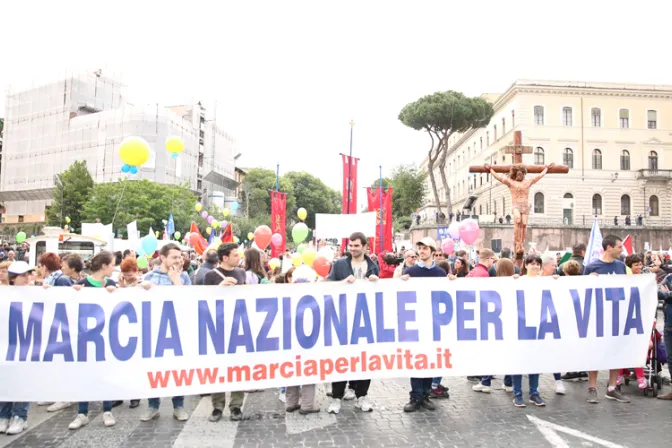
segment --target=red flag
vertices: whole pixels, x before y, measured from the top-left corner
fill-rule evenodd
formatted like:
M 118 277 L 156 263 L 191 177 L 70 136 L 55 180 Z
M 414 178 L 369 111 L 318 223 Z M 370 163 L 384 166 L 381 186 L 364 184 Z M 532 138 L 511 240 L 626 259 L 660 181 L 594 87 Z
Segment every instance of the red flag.
M 278 246 L 271 244 L 271 254 L 272 258 L 275 258 L 286 250 L 286 194 L 274 191 L 270 191 L 271 199 L 271 228 L 272 234 L 279 233 L 282 237 L 282 244 Z
M 357 174 L 358 158 L 354 158 L 350 159 L 350 157 L 342 153 L 343 175 L 342 212 L 344 214 L 353 214 L 357 213 Z M 349 209 L 348 206 L 348 191 L 350 194 Z
M 633 254 L 632 239 L 630 235 L 628 235 L 623 242 L 623 246 L 626 251 L 627 251 L 627 255 L 629 255 Z
M 382 192 L 383 198 L 382 205 L 383 207 L 382 214 L 380 210 L 380 200 L 381 188 L 373 189 L 369 187 L 367 190 L 367 195 L 369 211 L 377 211 L 376 228 L 376 236 L 375 247 L 372 247 L 372 253 L 379 254 L 384 251 L 393 251 L 393 232 L 392 209 L 392 204 L 393 188 L 388 188 Z M 383 235 L 381 236 L 381 215 L 383 224 Z M 383 244 L 381 248 L 381 239 L 382 238 Z
M 224 230 L 221 236 L 221 242 L 224 243 L 233 243 L 234 239 L 232 231 L 232 225 L 230 222 Z
M 207 240 L 203 238 L 195 222 L 192 221 L 190 229 L 190 245 L 194 247 L 194 250 L 200 255 L 202 255 L 208 246 Z

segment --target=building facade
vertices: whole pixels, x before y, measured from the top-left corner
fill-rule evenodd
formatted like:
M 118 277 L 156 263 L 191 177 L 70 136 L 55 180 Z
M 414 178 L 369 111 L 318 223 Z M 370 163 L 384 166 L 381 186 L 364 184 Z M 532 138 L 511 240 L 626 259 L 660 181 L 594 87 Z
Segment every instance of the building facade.
M 95 182 L 113 182 L 127 176 L 120 171 L 123 163 L 119 157 L 119 144 L 128 136 L 140 136 L 150 144 L 151 157 L 131 179 L 146 179 L 165 184 L 187 184 L 197 195 L 219 194 L 234 196 L 236 186 L 234 171 L 235 141 L 211 120 L 206 120 L 206 111 L 200 104 L 166 107 L 156 104 L 139 106 L 128 102 L 124 95 L 121 83 L 97 71 L 17 92 L 12 92 L 7 96 L 4 132 L 3 158 L 0 170 L 0 204 L 5 206 L 4 223 L 45 221 L 45 209 L 50 206 L 57 175 L 69 167 L 75 161 L 84 159 Z M 171 158 L 164 145 L 168 136 L 179 136 L 185 141 L 185 148 L 178 158 Z
M 638 215 L 643 218 L 644 224 L 661 225 L 669 224 L 672 213 L 672 86 L 518 80 L 502 95 L 485 95 L 493 103 L 494 115 L 486 127 L 453 135 L 449 141 L 446 168 L 449 193 L 442 188 L 437 166 L 435 172 L 443 211 L 450 195 L 453 214 L 463 210 L 465 204 L 472 203 L 471 214 L 479 215 L 479 219 L 492 222 L 511 213 L 511 196 L 507 188 L 487 174 L 469 174 L 469 165 L 512 164 L 513 156 L 502 151 L 505 146 L 513 144 L 513 130 L 522 130 L 523 145 L 532 147 L 532 153 L 523 155 L 523 163 L 541 165 L 552 164 L 569 166 L 569 174 L 549 174 L 531 188 L 530 195 L 530 224 L 563 225 L 590 224 L 596 215 L 601 221 L 613 223 L 615 217 L 622 226 L 626 216 L 630 216 L 634 226 Z M 434 197 L 428 180 L 428 201 L 420 214 L 427 222 L 435 219 Z M 426 158 L 420 167 L 428 167 Z

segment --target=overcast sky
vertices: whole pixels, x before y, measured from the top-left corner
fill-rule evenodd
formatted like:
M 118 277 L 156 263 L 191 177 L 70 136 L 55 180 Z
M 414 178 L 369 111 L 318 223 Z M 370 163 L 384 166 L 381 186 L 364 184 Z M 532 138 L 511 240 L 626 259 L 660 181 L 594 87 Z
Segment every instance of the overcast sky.
M 168 106 L 200 99 L 209 106 L 217 99 L 217 121 L 238 140 L 239 166 L 252 166 L 309 171 L 337 190 L 341 188 L 340 152 L 349 151 L 349 120 L 354 119 L 354 155 L 361 158 L 359 182 L 362 187 L 377 178 L 381 163 L 385 174 L 401 163 L 419 163 L 429 147 L 428 136 L 404 127 L 396 117 L 403 106 L 425 94 L 451 89 L 470 95 L 503 91 L 518 78 L 672 84 L 672 39 L 669 26 L 672 7 L 668 0 L 618 3 L 604 0 L 525 1 L 346 1 L 182 1 L 128 0 L 65 1 L 38 0 L 2 2 L 0 33 L 0 88 L 57 78 L 74 70 L 103 68 L 107 73 L 121 73 L 132 102 L 158 102 Z M 4 94 L 0 100 L 0 116 L 4 115 Z M 366 202 L 360 189 L 360 204 Z

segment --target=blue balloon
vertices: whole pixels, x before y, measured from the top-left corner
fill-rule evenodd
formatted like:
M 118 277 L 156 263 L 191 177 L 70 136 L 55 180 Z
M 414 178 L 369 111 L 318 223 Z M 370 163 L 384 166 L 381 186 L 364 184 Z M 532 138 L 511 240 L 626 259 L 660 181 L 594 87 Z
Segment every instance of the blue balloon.
M 158 242 L 157 238 L 153 235 L 148 235 L 141 239 L 141 245 L 143 250 L 145 254 L 152 255 L 156 250 L 158 246 Z
M 171 156 L 171 158 L 175 159 L 179 157 L 179 153 L 172 153 Z
M 140 244 L 136 249 L 135 251 L 137 256 L 145 256 L 147 255 L 144 250 L 142 246 L 142 244 Z
M 238 202 L 233 202 L 231 206 L 231 209 L 235 211 L 236 210 L 240 207 L 239 206 Z
M 131 166 L 130 169 L 130 173 L 134 175 L 138 173 L 138 168 L 135 166 Z
M 123 164 L 121 168 L 122 173 L 128 173 L 130 170 L 130 166 L 127 164 Z

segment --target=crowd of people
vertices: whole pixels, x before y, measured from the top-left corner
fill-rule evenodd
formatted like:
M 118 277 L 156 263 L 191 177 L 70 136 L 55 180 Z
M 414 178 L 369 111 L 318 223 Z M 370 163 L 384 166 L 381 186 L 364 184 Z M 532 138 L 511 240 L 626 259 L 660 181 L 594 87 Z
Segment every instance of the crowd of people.
M 345 256 L 334 261 L 327 277 L 321 280 L 308 266 L 270 268 L 268 254 L 255 248 L 241 249 L 237 243 L 223 243 L 216 249 L 209 249 L 199 258 L 193 253 L 185 252 L 175 243 L 163 245 L 148 268 L 139 269 L 133 250 L 117 253 L 104 251 L 85 261 L 79 255 L 47 253 L 40 255 L 35 268 L 20 259 L 14 251 L 2 251 L 6 256 L 13 252 L 10 258 L 0 262 L 0 286 L 71 287 L 79 291 L 83 287 L 105 288 L 110 294 L 119 288 L 138 287 L 146 289 L 168 286 L 207 285 L 228 286 L 323 281 L 376 281 L 389 278 L 401 279 L 433 277 L 454 281 L 464 277 L 549 277 L 549 281 L 562 276 L 656 273 L 659 285 L 659 298 L 665 305 L 664 343 L 672 348 L 672 265 L 668 257 L 656 253 L 634 254 L 622 259 L 622 239 L 609 235 L 602 240 L 603 252 L 600 258 L 586 265 L 584 261 L 586 246 L 581 244 L 574 245 L 572 257 L 560 264 L 562 254 L 550 255 L 533 253 L 513 258 L 510 249 L 504 248 L 499 255 L 488 249 L 481 249 L 472 263 L 466 251 L 461 250 L 448 254 L 444 253 L 432 238 L 426 237 L 419 241 L 414 249 L 371 256 L 367 247 L 368 241 L 364 233 L 351 234 Z M 344 400 L 355 400 L 355 408 L 370 413 L 374 407 L 368 397 L 371 380 L 336 381 L 326 388 L 331 399 L 327 412 L 339 414 Z M 449 388 L 444 385 L 442 377 L 410 379 L 409 401 L 404 407 L 405 412 L 436 409 L 435 399 L 449 398 Z M 304 384 L 280 389 L 279 396 L 287 412 L 310 414 L 321 411 L 315 404 L 316 384 Z M 0 402 L 0 433 L 17 434 L 26 429 L 29 403 Z M 618 387 L 630 376 L 630 368 L 634 367 L 638 387 L 643 389 L 647 385 L 639 366 L 624 366 L 610 371 L 604 398 L 624 403 L 631 401 Z M 588 381 L 587 402 L 598 403 L 597 372 L 568 372 L 563 375 L 554 372 L 555 394 L 566 395 L 565 381 Z M 503 390 L 511 395 L 515 407 L 525 407 L 522 376 L 512 372 L 503 378 Z M 231 420 L 236 421 L 243 419 L 242 405 L 246 391 L 230 392 L 229 406 Z M 536 406 L 546 405 L 539 389 L 539 375 L 529 374 L 528 402 Z M 226 393 L 213 393 L 211 397 L 213 409 L 208 420 L 215 422 L 222 418 L 226 403 Z M 493 392 L 492 375 L 470 376 L 475 392 L 487 394 Z M 89 403 L 77 403 L 77 415 L 68 427 L 74 431 L 88 424 Z M 117 424 L 112 410 L 123 401 L 103 401 L 103 424 L 108 427 Z M 184 396 L 172 397 L 173 417 L 180 422 L 190 418 L 184 407 Z M 149 421 L 159 417 L 160 398 L 151 398 L 140 420 Z M 67 408 L 75 404 L 69 402 L 37 402 L 53 412 Z M 665 360 L 672 373 L 672 349 Z M 664 400 L 672 400 L 672 392 L 657 397 Z M 130 400 L 130 408 L 138 407 L 141 400 Z M 279 256 L 286 261 L 292 258 L 288 252 Z

